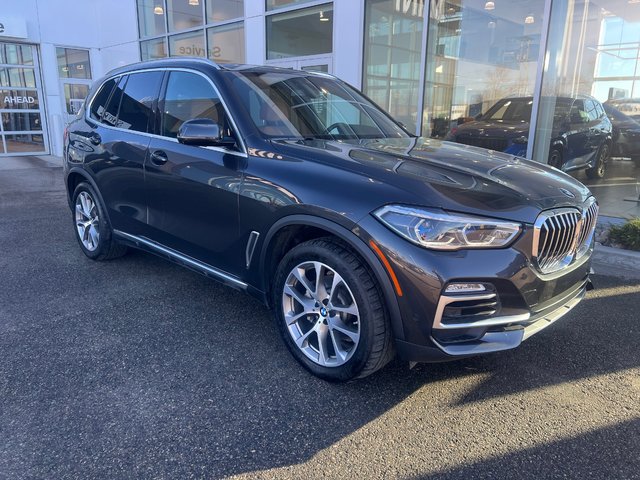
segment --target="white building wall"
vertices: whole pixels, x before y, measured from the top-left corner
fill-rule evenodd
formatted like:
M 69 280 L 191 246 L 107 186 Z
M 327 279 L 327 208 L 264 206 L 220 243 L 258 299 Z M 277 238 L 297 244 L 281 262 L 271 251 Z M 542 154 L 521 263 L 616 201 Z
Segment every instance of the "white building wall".
M 7 18 L 27 22 L 27 38 L 0 37 L 3 41 L 34 44 L 38 46 L 45 107 L 44 125 L 48 132 L 50 152 L 55 155 L 62 155 L 62 134 L 64 126 L 64 99 L 59 77 L 55 47 L 63 47 L 89 49 L 93 80 L 97 79 L 115 67 L 139 61 L 136 6 L 135 0 L 87 0 L 83 1 L 65 0 L 1 0 L 0 20 Z

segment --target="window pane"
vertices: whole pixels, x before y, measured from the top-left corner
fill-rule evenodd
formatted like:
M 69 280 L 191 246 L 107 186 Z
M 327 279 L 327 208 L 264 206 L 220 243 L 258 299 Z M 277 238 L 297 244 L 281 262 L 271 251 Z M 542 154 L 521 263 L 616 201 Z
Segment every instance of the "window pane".
M 224 119 L 224 111 L 222 105 L 210 83 L 204 78 L 199 75 L 185 72 L 171 72 L 167 83 L 162 120 L 162 135 L 175 138 L 182 123 L 188 120 L 199 118 L 205 118 L 210 119 L 222 126 Z
M 166 33 L 165 14 L 163 3 L 163 0 L 137 0 L 139 31 L 140 37 L 160 35 Z
M 207 23 L 213 23 L 244 17 L 244 0 L 206 0 Z
M 167 57 L 167 51 L 165 42 L 164 38 L 140 42 L 141 54 L 141 58 L 143 61 Z
M 245 63 L 245 47 L 244 24 L 242 22 L 223 26 L 207 29 L 209 58 L 218 63 Z
M 267 58 L 271 59 L 331 53 L 333 44 L 333 9 L 331 4 L 321 5 L 321 6 L 268 16 L 266 21 L 267 37 Z
M 291 6 L 296 5 L 307 3 L 314 0 L 267 0 L 266 4 L 267 10 L 271 10 L 287 6 Z
M 58 63 L 59 75 L 62 78 L 68 78 L 91 79 L 91 70 L 88 50 L 62 48 L 58 47 L 56 50 L 57 59 Z
M 2 116 L 2 127 L 5 132 L 12 131 L 37 131 L 42 130 L 41 118 L 39 113 L 26 112 L 12 113 L 6 112 L 1 114 Z
M 122 99 L 124 86 L 126 83 L 127 76 L 121 77 L 110 98 L 106 109 L 102 115 L 102 122 L 112 126 L 118 126 L 118 121 L 117 120 L 119 107 Z
M 545 0 L 479 2 L 472 0 L 462 0 L 458 2 L 443 3 L 439 8 L 431 8 L 429 22 L 424 103 L 421 122 L 423 134 L 458 142 L 521 155 L 526 154 L 528 133 L 538 60 Z M 490 111 L 497 116 L 483 124 L 480 116 Z M 509 105 L 505 104 L 506 99 L 513 100 Z
M 417 110 L 421 61 L 421 50 L 424 6 L 414 1 L 415 6 L 421 6 L 414 14 L 411 8 L 405 13 L 403 9 L 398 9 L 396 0 L 375 0 L 366 2 L 365 23 L 365 60 L 364 91 L 397 119 L 405 124 L 410 131 L 415 131 L 418 114 Z
M 6 135 L 4 136 L 7 148 L 7 153 L 43 152 L 45 150 L 44 145 L 44 140 L 42 134 L 20 134 Z
M 171 57 L 182 56 L 205 57 L 204 35 L 202 31 L 195 32 L 187 33 L 169 37 L 169 52 Z
M 114 79 L 110 79 L 101 87 L 99 91 L 95 96 L 91 104 L 90 115 L 91 118 L 97 121 L 100 121 L 103 111 L 104 113 L 106 102 L 108 101 L 116 82 Z
M 147 132 L 151 117 L 153 101 L 157 98 L 159 91 L 163 73 L 159 71 L 139 73 L 130 74 L 125 88 L 120 107 L 118 117 L 118 127 L 143 132 Z
M 203 25 L 203 13 L 202 0 L 167 0 L 169 27 L 169 31 L 174 32 L 189 29 Z
M 65 84 L 64 86 L 66 110 L 68 114 L 75 115 L 79 112 L 82 105 L 89 91 L 89 86 L 81 84 Z
M 0 63 L 6 64 L 29 65 L 33 65 L 33 54 L 32 47 L 28 45 L 11 44 L 5 43 L 0 43 Z
M 568 173 L 587 185 L 600 204 L 600 215 L 619 217 L 640 217 L 640 20 L 635 2 L 595 2 L 591 0 L 567 0 L 560 2 L 552 2 L 547 51 L 542 83 L 543 98 L 538 113 L 533 158 L 539 162 L 548 163 Z M 562 123 L 556 121 L 558 106 L 568 97 L 575 101 L 569 119 Z
M 38 92 L 35 90 L 8 90 L 2 89 L 0 92 L 0 109 L 38 109 L 39 105 Z
M 0 87 L 5 87 L 9 86 L 14 87 L 29 87 L 36 88 L 34 68 L 9 67 L 5 67 L 0 69 Z

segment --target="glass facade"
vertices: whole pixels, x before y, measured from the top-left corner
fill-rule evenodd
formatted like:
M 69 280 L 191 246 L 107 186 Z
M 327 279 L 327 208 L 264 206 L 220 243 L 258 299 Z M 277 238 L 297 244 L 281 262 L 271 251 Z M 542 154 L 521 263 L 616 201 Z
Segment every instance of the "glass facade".
M 325 54 L 330 54 L 333 50 L 333 4 L 323 4 L 323 5 L 295 10 L 266 16 L 266 32 L 267 56 L 268 60 Z
M 417 134 L 527 157 L 563 170 L 586 184 L 598 198 L 602 215 L 632 218 L 640 216 L 640 1 L 634 0 L 430 0 L 365 0 L 363 91 Z
M 46 153 L 43 122 L 43 99 L 35 47 L 31 45 L 8 43 L 0 42 L 0 154 Z
M 207 57 L 219 63 L 243 63 L 245 59 L 244 30 L 244 0 L 137 0 L 138 21 L 140 40 L 140 53 L 142 61 L 161 58 L 169 56 L 188 56 Z

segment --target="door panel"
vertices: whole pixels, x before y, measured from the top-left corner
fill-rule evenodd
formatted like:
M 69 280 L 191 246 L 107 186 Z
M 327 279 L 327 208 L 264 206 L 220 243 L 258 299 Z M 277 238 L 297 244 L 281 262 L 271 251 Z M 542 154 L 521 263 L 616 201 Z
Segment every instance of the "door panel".
M 567 157 L 564 162 L 563 169 L 568 170 L 578 167 L 584 164 L 590 152 L 590 144 L 588 115 L 585 110 L 584 101 L 580 99 L 574 101 L 570 111 L 569 117 L 570 127 L 567 136 Z
M 134 234 L 143 234 L 147 227 L 147 205 L 144 181 L 144 163 L 147 156 L 150 137 L 148 133 L 152 115 L 152 105 L 159 92 L 163 73 L 158 71 L 131 74 L 120 79 L 104 106 L 96 105 L 97 97 L 92 106 L 91 116 L 102 122 L 97 125 L 89 140 L 102 154 L 91 156 L 91 161 L 86 165 L 93 173 L 106 205 L 113 228 Z
M 159 105 L 161 112 L 159 132 L 162 137 L 154 137 L 149 146 L 149 155 L 145 164 L 145 181 L 149 207 L 148 214 L 149 235 L 154 240 L 210 265 L 236 275 L 241 274 L 242 248 L 238 242 L 238 192 L 245 160 L 244 154 L 222 148 L 190 146 L 179 143 L 176 139 L 180 127 L 184 121 L 196 118 L 209 118 L 228 130 L 226 115 L 217 93 L 209 80 L 199 74 L 181 71 L 169 72 L 164 98 Z

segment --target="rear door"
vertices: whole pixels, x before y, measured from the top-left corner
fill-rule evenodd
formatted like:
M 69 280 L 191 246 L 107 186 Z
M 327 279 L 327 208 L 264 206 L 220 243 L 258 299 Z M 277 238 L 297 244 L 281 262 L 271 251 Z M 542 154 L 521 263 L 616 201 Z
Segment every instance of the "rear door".
M 99 115 L 100 121 L 95 127 L 91 140 L 99 150 L 85 165 L 93 174 L 106 205 L 113 228 L 134 234 L 143 234 L 146 229 L 147 208 L 144 187 L 144 163 L 150 138 L 149 131 L 151 124 L 153 103 L 157 99 L 163 74 L 162 70 L 127 74 L 119 78 L 105 107 L 99 112 L 100 106 L 91 105 Z
M 584 99 L 575 99 L 570 109 L 569 118 L 570 125 L 567 134 L 567 158 L 564 159 L 563 169 L 568 170 L 584 164 L 591 150 L 589 142 L 589 119 L 585 107 Z
M 247 155 L 239 148 L 205 147 L 180 144 L 177 140 L 178 130 L 185 121 L 198 118 L 214 119 L 231 136 L 236 136 L 230 125 L 230 120 L 218 93 L 211 80 L 202 74 L 192 71 L 177 70 L 168 72 L 159 106 L 159 120 L 156 133 L 149 146 L 149 156 L 145 164 L 146 190 L 148 195 L 150 236 L 153 240 L 207 264 L 233 274 L 239 274 L 243 249 L 238 240 L 238 192 Z

